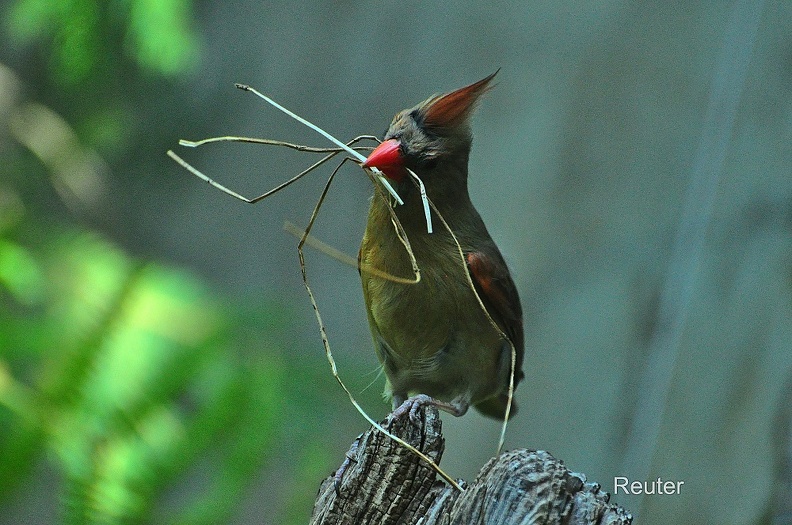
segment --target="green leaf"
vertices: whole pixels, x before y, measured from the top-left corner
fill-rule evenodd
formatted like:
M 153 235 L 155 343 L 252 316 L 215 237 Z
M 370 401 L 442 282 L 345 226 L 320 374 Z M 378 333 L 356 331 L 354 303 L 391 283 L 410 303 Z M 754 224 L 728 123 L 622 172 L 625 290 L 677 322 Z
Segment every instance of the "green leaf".
M 44 294 L 44 279 L 39 264 L 26 248 L 10 241 L 0 239 L 0 284 L 6 287 L 16 300 L 27 306 L 31 306 L 40 302 Z
M 140 65 L 167 76 L 182 72 L 194 66 L 197 61 L 197 38 L 190 28 L 191 14 L 190 9 L 191 3 L 185 0 L 132 0 L 127 38 L 128 51 Z

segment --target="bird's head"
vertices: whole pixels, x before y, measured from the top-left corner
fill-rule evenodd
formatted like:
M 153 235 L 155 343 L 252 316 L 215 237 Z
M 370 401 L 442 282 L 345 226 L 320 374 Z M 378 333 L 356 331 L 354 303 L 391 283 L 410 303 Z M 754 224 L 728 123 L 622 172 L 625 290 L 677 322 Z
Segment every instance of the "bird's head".
M 479 81 L 446 94 L 435 95 L 412 108 L 401 111 L 395 116 L 383 138 L 382 142 L 368 157 L 362 166 L 378 168 L 390 179 L 396 182 L 402 181 L 407 173 L 406 168 L 416 172 L 428 185 L 437 174 L 459 174 L 466 179 L 468 158 L 472 141 L 470 126 L 470 117 L 480 96 L 492 87 L 490 83 L 498 71 Z

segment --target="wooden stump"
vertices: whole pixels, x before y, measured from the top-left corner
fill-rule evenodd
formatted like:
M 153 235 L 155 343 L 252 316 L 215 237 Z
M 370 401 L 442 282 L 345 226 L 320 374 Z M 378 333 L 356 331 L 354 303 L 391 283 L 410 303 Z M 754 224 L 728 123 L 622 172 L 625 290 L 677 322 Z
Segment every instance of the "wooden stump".
M 571 472 L 561 462 L 545 451 L 514 450 L 491 459 L 482 469 L 473 484 L 459 483 L 465 490 L 459 491 L 438 480 L 436 473 L 414 454 L 371 427 L 347 453 L 351 459 L 336 492 L 336 477 L 331 476 L 324 480 L 315 503 L 311 524 L 414 524 L 419 525 L 474 524 L 631 524 L 632 516 L 624 509 L 609 502 L 609 493 L 600 490 L 600 485 L 586 481 L 585 475 Z M 391 431 L 439 463 L 445 446 L 437 408 L 429 406 L 422 412 L 420 425 L 414 424 L 406 417 L 394 422 Z

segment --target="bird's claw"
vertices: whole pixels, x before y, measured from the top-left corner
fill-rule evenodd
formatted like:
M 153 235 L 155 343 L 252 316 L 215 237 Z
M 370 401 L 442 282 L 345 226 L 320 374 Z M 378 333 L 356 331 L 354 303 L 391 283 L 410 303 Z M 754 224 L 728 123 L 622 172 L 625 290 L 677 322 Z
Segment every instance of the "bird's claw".
M 394 421 L 402 417 L 407 413 L 409 416 L 409 420 L 414 424 L 418 426 L 421 422 L 420 410 L 427 405 L 435 405 L 439 402 L 433 398 L 425 394 L 419 394 L 405 400 L 402 404 L 395 408 L 389 416 L 388 426 L 390 427 Z
M 334 489 L 337 497 L 341 496 L 340 490 L 343 481 L 343 477 L 346 471 L 352 463 L 357 463 L 357 460 L 355 456 L 358 450 L 363 434 L 360 434 L 353 442 L 349 450 L 345 455 L 345 459 L 337 470 L 334 475 Z

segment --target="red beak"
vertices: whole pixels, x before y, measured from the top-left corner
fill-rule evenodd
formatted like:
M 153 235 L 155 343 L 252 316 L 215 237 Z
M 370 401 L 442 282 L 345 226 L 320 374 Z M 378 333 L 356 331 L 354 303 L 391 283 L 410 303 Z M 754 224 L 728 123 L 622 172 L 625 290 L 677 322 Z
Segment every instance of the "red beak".
M 401 180 L 405 176 L 406 172 L 404 168 L 404 159 L 401 150 L 401 145 L 399 141 L 395 139 L 388 139 L 374 149 L 363 164 L 363 167 L 374 167 L 379 169 L 390 179 L 397 181 Z

